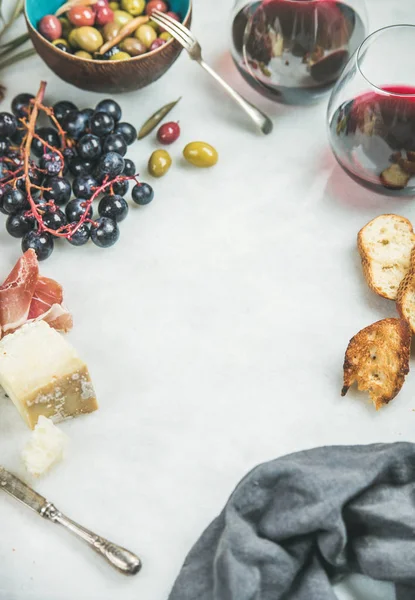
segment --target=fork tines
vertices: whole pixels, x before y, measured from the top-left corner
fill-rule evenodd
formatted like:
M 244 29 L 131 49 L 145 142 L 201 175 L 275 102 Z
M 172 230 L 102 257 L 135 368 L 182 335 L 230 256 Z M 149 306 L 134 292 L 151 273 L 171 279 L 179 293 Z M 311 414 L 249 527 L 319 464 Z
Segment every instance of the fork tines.
M 192 33 L 183 25 L 174 19 L 158 10 L 154 10 L 151 15 L 151 19 L 156 23 L 162 26 L 169 33 L 180 43 L 186 48 L 188 48 L 196 41 Z

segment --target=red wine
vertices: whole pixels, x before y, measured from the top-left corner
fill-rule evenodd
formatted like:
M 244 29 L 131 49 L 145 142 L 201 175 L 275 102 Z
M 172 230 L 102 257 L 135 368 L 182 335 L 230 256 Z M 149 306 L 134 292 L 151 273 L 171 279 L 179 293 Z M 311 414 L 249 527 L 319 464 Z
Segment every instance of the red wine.
M 415 87 L 403 86 L 383 86 L 379 92 L 371 91 L 341 105 L 333 116 L 330 124 L 331 140 L 335 156 L 343 167 L 354 179 L 373 190 L 380 192 L 413 195 L 415 188 Z
M 356 11 L 343 2 L 335 0 L 265 0 L 261 2 L 251 2 L 236 15 L 232 26 L 233 47 L 233 58 L 240 72 L 252 87 L 271 99 L 290 104 L 307 104 L 317 100 L 331 89 L 341 73 L 349 58 L 366 36 L 363 21 Z

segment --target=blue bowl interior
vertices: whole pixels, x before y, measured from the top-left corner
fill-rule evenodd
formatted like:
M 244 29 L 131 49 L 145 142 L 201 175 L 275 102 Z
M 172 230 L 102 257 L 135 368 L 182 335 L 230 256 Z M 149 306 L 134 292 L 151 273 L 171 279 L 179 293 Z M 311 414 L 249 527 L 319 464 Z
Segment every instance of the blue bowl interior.
M 26 0 L 26 13 L 29 20 L 33 27 L 37 28 L 38 23 L 46 14 L 54 14 L 60 6 L 62 6 L 65 0 Z M 183 20 L 189 9 L 190 0 L 169 0 L 170 10 L 179 14 Z

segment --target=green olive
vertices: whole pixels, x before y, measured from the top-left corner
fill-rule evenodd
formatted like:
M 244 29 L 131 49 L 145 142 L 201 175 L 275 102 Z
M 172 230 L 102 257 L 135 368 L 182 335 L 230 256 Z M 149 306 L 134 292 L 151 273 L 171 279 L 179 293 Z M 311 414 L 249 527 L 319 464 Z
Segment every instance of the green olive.
M 139 40 L 144 44 L 146 48 L 150 48 L 150 47 L 157 37 L 157 33 L 155 31 L 150 25 L 144 24 L 139 27 L 135 32 L 135 37 Z
M 90 53 L 82 50 L 75 52 L 75 56 L 77 56 L 81 58 L 88 59 L 92 59 L 93 57 Z
M 69 20 L 65 17 L 60 17 L 59 20 L 61 24 L 62 28 L 62 35 L 66 40 L 68 37 L 70 32 L 72 31 L 73 27 Z
M 165 175 L 170 168 L 172 161 L 169 153 L 165 150 L 155 150 L 152 154 L 149 160 L 148 166 L 148 170 L 150 174 L 154 177 L 160 178 Z
M 127 12 L 122 10 L 117 10 L 115 11 L 114 12 L 114 17 L 113 22 L 122 27 L 132 20 L 133 16 Z
M 218 154 L 215 148 L 209 144 L 204 142 L 191 142 L 183 149 L 183 155 L 186 160 L 193 165 L 200 168 L 206 168 L 214 166 L 218 160 Z
M 146 4 L 145 0 L 121 0 L 121 8 L 129 13 L 134 16 L 138 16 L 142 14 L 145 10 Z
M 167 42 L 168 41 L 174 37 L 171 34 L 166 31 L 166 32 L 161 33 L 159 37 Z
M 153 28 L 157 33 L 159 29 L 159 27 L 157 23 L 154 22 L 156 21 L 151 20 L 146 24 Z
M 127 53 L 132 56 L 138 56 L 146 53 L 147 49 L 145 45 L 138 39 L 133 37 L 130 37 L 123 40 L 123 42 L 119 45 L 122 51 Z
M 68 41 L 71 48 L 75 49 L 75 50 L 80 48 L 80 46 L 77 38 L 78 36 L 78 30 L 79 29 L 75 28 L 70 31 L 70 32 L 68 36 Z
M 126 60 L 131 58 L 130 54 L 129 54 L 126 52 L 118 52 L 114 54 L 110 57 L 110 59 L 111 61 Z
M 104 42 L 103 38 L 101 34 L 96 28 L 89 26 L 83 26 L 77 29 L 77 34 L 76 39 L 78 43 L 80 48 L 88 52 L 95 52 L 102 46 Z
M 62 44 L 67 48 L 69 49 L 69 44 L 67 40 L 62 38 L 59 38 L 51 42 L 52 44 L 53 45 Z
M 117 2 L 110 2 L 109 4 L 109 8 L 114 11 L 119 10 L 120 10 L 120 4 Z
M 122 27 L 118 24 L 114 22 L 110 22 L 105 25 L 102 29 L 102 34 L 105 41 L 110 41 L 117 36 L 121 28 Z

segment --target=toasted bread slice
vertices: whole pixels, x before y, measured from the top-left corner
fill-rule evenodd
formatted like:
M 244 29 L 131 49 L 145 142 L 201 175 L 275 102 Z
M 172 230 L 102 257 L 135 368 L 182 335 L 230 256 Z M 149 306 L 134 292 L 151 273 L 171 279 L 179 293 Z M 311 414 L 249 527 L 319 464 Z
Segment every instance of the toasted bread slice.
M 408 322 L 413 333 L 415 333 L 415 248 L 411 252 L 410 268 L 407 274 L 399 286 L 397 298 L 397 309 L 400 316 Z
M 350 387 L 355 383 L 360 391 L 367 391 L 377 410 L 390 402 L 399 392 L 409 371 L 409 362 L 411 338 L 411 331 L 407 322 L 402 319 L 389 318 L 377 322 L 362 330 L 351 339 L 346 352 L 344 364 L 344 386 L 342 392 L 342 396 L 346 395 Z
M 358 247 L 362 262 L 365 277 L 370 288 L 382 297 L 392 300 L 396 300 L 399 286 L 409 270 L 411 252 L 415 244 L 415 235 L 411 222 L 403 217 L 392 214 L 386 214 L 378 217 L 368 223 L 358 234 Z

